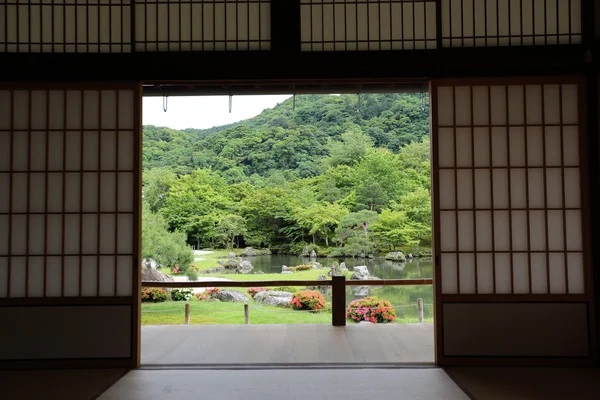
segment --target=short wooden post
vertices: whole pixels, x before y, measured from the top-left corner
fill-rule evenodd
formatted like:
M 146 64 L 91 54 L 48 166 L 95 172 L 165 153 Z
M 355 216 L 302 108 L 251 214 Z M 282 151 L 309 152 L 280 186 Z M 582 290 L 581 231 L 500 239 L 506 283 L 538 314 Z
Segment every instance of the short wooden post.
M 418 321 L 421 325 L 423 323 L 424 319 L 423 304 L 423 300 L 422 298 L 418 298 L 417 304 L 418 308 Z
M 190 317 L 190 304 L 186 302 L 185 305 L 185 325 L 189 325 Z
M 332 326 L 346 326 L 346 293 L 345 276 L 332 276 Z
M 249 310 L 249 306 L 248 304 L 244 304 L 244 310 L 245 324 L 249 324 L 250 319 Z

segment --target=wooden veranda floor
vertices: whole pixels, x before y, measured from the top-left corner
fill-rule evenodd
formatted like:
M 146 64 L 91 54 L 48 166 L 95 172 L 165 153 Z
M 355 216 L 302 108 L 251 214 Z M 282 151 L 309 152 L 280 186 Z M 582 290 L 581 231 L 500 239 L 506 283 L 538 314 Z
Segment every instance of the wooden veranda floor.
M 342 327 L 334 327 L 330 325 L 172 325 L 142 327 L 142 349 L 141 360 L 142 366 L 159 365 L 244 365 L 271 364 L 275 365 L 296 364 L 353 364 L 408 363 L 426 364 L 434 362 L 434 332 L 432 324 L 361 324 Z

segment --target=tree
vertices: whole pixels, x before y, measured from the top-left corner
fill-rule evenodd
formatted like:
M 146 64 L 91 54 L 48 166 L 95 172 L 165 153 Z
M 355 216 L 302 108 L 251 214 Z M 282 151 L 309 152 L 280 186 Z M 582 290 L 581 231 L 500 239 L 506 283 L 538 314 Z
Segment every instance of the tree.
M 228 214 L 221 218 L 216 228 L 216 232 L 220 235 L 226 239 L 227 247 L 229 249 L 233 249 L 236 237 L 244 235 L 247 231 L 246 226 L 246 222 L 244 218 L 240 216 L 232 214 Z
M 142 257 L 148 264 L 151 260 L 163 267 L 167 267 L 171 268 L 176 267 L 183 271 L 187 270 L 193 261 L 193 253 L 190 247 L 186 243 L 186 235 L 181 232 L 169 232 L 167 228 L 167 222 L 158 214 L 152 213 L 146 205 L 142 210 Z
M 143 199 L 148 205 L 151 212 L 157 212 L 164 206 L 171 186 L 176 182 L 176 175 L 167 167 L 158 168 L 144 171 L 143 178 Z
M 405 212 L 393 211 L 385 208 L 380 215 L 377 223 L 372 227 L 376 237 L 383 242 L 394 251 L 397 247 L 405 245 L 414 245 L 417 241 L 418 232 L 415 229 L 409 222 Z
M 341 219 L 348 213 L 347 209 L 337 204 L 315 204 L 307 208 L 300 208 L 293 211 L 294 218 L 297 222 L 297 224 L 307 230 L 308 230 L 308 234 L 313 235 L 313 245 L 315 242 L 315 235 L 319 234 L 324 237 L 326 245 L 329 246 L 329 232 L 340 223 Z
M 329 157 L 326 162 L 331 166 L 346 165 L 354 165 L 360 161 L 367 153 L 368 150 L 373 146 L 373 140 L 358 127 L 352 127 L 345 131 L 341 136 L 341 141 L 331 141 L 329 144 Z
M 365 206 L 371 211 L 378 211 L 387 206 L 388 200 L 388 194 L 379 183 L 375 182 L 368 182 L 360 185 L 356 190 L 356 202 L 365 208 Z

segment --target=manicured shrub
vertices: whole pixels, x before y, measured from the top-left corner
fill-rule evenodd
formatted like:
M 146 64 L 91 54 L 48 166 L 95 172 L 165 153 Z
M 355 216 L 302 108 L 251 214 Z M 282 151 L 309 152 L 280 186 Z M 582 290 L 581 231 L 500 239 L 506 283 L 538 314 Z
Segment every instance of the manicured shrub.
M 294 294 L 291 303 L 292 307 L 297 310 L 306 310 L 315 311 L 321 309 L 325 306 L 325 300 L 322 294 L 318 292 L 314 291 L 302 291 Z
M 186 301 L 190 299 L 192 297 L 193 293 L 193 289 L 177 289 L 177 288 L 171 290 L 171 299 L 174 301 Z
M 350 303 L 347 309 L 346 317 L 356 322 L 367 321 L 374 323 L 382 323 L 393 322 L 396 317 L 395 311 L 390 302 L 389 301 L 380 299 L 376 297 L 365 297 L 365 298 L 354 300 Z
M 247 292 L 253 299 L 258 292 L 265 291 L 269 291 L 272 289 L 268 288 L 254 287 L 256 288 L 251 288 L 247 290 Z
M 141 297 L 141 302 L 163 302 L 169 300 L 169 294 L 166 290 L 159 288 L 146 288 L 142 290 Z

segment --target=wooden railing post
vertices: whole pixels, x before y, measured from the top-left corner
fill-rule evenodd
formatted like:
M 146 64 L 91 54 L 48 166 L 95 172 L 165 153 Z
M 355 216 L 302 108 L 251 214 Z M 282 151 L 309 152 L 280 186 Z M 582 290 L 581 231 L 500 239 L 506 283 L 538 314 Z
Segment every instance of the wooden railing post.
M 346 293 L 345 276 L 332 276 L 332 326 L 346 326 Z
M 418 321 L 421 325 L 423 323 L 424 319 L 423 304 L 423 300 L 422 298 L 418 298 L 417 304 L 418 308 Z
M 248 304 L 244 304 L 244 310 L 245 324 L 249 324 L 250 317 L 249 312 L 249 306 Z
M 190 304 L 186 302 L 185 305 L 185 325 L 189 325 L 190 317 Z

